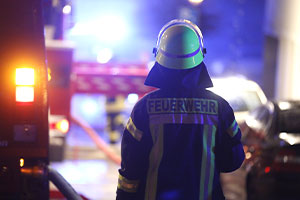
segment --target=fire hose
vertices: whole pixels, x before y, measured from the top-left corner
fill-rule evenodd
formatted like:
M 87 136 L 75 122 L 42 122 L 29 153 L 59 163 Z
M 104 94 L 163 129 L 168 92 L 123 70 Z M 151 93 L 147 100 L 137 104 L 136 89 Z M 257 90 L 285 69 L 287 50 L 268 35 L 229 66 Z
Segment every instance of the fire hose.
M 121 163 L 121 157 L 114 152 L 110 147 L 97 133 L 90 125 L 83 120 L 78 118 L 78 117 L 71 116 L 71 120 L 76 124 L 78 125 L 89 135 L 92 140 L 96 145 L 98 149 L 102 151 L 107 157 L 109 159 L 115 163 L 115 164 L 120 165 Z
M 48 169 L 49 176 L 49 180 L 53 183 L 66 198 L 72 200 L 83 200 L 77 193 L 73 188 L 64 178 L 61 174 L 54 169 L 49 166 Z

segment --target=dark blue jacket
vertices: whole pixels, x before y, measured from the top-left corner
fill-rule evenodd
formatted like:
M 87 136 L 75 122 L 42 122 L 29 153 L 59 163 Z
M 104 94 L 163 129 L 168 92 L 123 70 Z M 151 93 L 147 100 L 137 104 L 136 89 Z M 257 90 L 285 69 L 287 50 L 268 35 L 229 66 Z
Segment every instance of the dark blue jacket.
M 172 71 L 156 64 L 147 77 L 145 84 L 161 88 L 144 96 L 134 107 L 122 138 L 122 160 L 118 183 L 117 200 L 129 199 L 146 200 L 205 200 L 209 199 L 216 200 L 225 199 L 220 184 L 220 172 L 230 172 L 239 168 L 244 159 L 244 152 L 240 141 L 241 133 L 230 106 L 224 99 L 204 88 L 213 86 L 203 63 L 196 67 L 188 70 Z M 157 78 L 157 73 L 164 74 L 166 78 Z

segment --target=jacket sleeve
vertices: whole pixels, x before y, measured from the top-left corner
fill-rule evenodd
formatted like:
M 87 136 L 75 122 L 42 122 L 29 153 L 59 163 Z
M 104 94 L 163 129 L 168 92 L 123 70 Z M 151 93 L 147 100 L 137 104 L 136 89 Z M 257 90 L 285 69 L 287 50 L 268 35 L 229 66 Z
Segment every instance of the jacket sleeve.
M 121 169 L 119 169 L 119 174 L 117 192 L 117 200 L 124 200 L 131 199 L 129 200 L 139 199 L 138 195 L 142 179 L 146 176 L 148 163 L 148 157 L 150 149 L 149 139 L 147 135 L 147 116 L 142 107 L 137 104 L 133 109 L 133 110 L 123 133 L 121 147 L 121 156 L 122 160 L 121 165 Z
M 220 152 L 218 153 L 222 154 L 219 156 L 220 160 L 220 168 L 221 172 L 231 172 L 239 168 L 242 164 L 245 158 L 245 156 L 242 143 L 241 142 L 241 131 L 238 124 L 235 119 L 233 111 L 229 104 L 226 101 L 221 112 L 221 128 L 220 126 L 221 134 L 221 141 Z

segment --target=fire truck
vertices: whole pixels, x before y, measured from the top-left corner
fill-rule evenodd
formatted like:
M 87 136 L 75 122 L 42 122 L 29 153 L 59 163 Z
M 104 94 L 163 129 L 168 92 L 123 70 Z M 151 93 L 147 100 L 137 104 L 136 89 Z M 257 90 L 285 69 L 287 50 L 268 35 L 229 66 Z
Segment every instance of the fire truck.
M 73 63 L 73 48 L 62 41 L 45 42 L 42 6 L 42 0 L 31 0 L 25 1 L 11 0 L 1 2 L 0 11 L 0 75 L 2 82 L 0 94 L 0 199 L 49 199 L 49 180 L 53 182 L 61 191 L 67 199 L 81 199 L 65 180 L 54 170 L 49 167 L 49 155 L 53 152 L 60 155 L 63 150 L 57 150 L 58 154 L 50 147 L 62 142 L 58 140 L 48 144 L 55 137 L 49 139 L 49 130 L 59 129 L 68 132 L 68 122 L 70 118 L 70 100 L 73 93 L 101 93 L 112 97 L 118 94 L 127 95 L 130 91 L 139 94 L 144 94 L 149 90 L 142 83 L 147 72 L 145 66 L 126 64 L 111 64 L 103 66 L 96 63 L 81 62 Z M 58 138 L 64 136 L 53 134 Z
M 72 75 L 73 79 L 71 81 L 72 93 L 83 94 L 100 94 L 105 95 L 106 99 L 105 108 L 107 124 L 105 132 L 108 136 L 108 142 L 112 144 L 116 143 L 120 140 L 121 134 L 124 128 L 124 123 L 126 123 L 128 115 L 130 111 L 126 111 L 125 99 L 132 94 L 138 98 L 142 97 L 146 93 L 152 91 L 154 88 L 143 85 L 148 72 L 147 64 L 141 63 L 107 63 L 103 64 L 94 62 L 74 62 L 72 66 Z
M 45 199 L 49 198 L 48 171 L 48 112 L 47 89 L 47 70 L 45 62 L 45 58 L 43 32 L 43 24 L 40 18 L 42 15 L 41 5 L 39 0 L 25 2 L 13 0 L 11 1 L 2 1 L 0 8 L 0 33 L 0 65 L 2 85 L 0 95 L 0 126 L 1 130 L 0 139 L 0 199 Z
M 49 180 L 53 182 L 61 191 L 67 199 L 82 199 L 64 179 L 64 178 L 49 166 L 49 136 L 48 132 L 49 128 L 48 119 L 49 112 L 48 105 L 48 73 L 45 54 L 44 27 L 42 13 L 42 5 L 41 0 L 30 0 L 26 1 L 12 0 L 7 1 L 1 1 L 0 12 L 0 75 L 1 79 L 0 104 L 0 199 L 31 199 L 35 200 L 44 199 L 49 199 Z

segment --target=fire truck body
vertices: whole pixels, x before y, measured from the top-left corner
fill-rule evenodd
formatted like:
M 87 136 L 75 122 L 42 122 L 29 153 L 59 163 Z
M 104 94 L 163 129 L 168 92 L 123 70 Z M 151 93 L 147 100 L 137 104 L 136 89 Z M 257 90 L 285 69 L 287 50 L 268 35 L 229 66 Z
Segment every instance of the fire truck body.
M 0 12 L 0 76 L 2 83 L 0 93 L 0 125 L 1 129 L 0 134 L 0 199 L 47 199 L 49 195 L 48 178 L 48 133 L 47 70 L 45 62 L 45 57 L 41 2 L 40 0 L 23 1 L 13 0 L 8 1 L 1 1 Z

